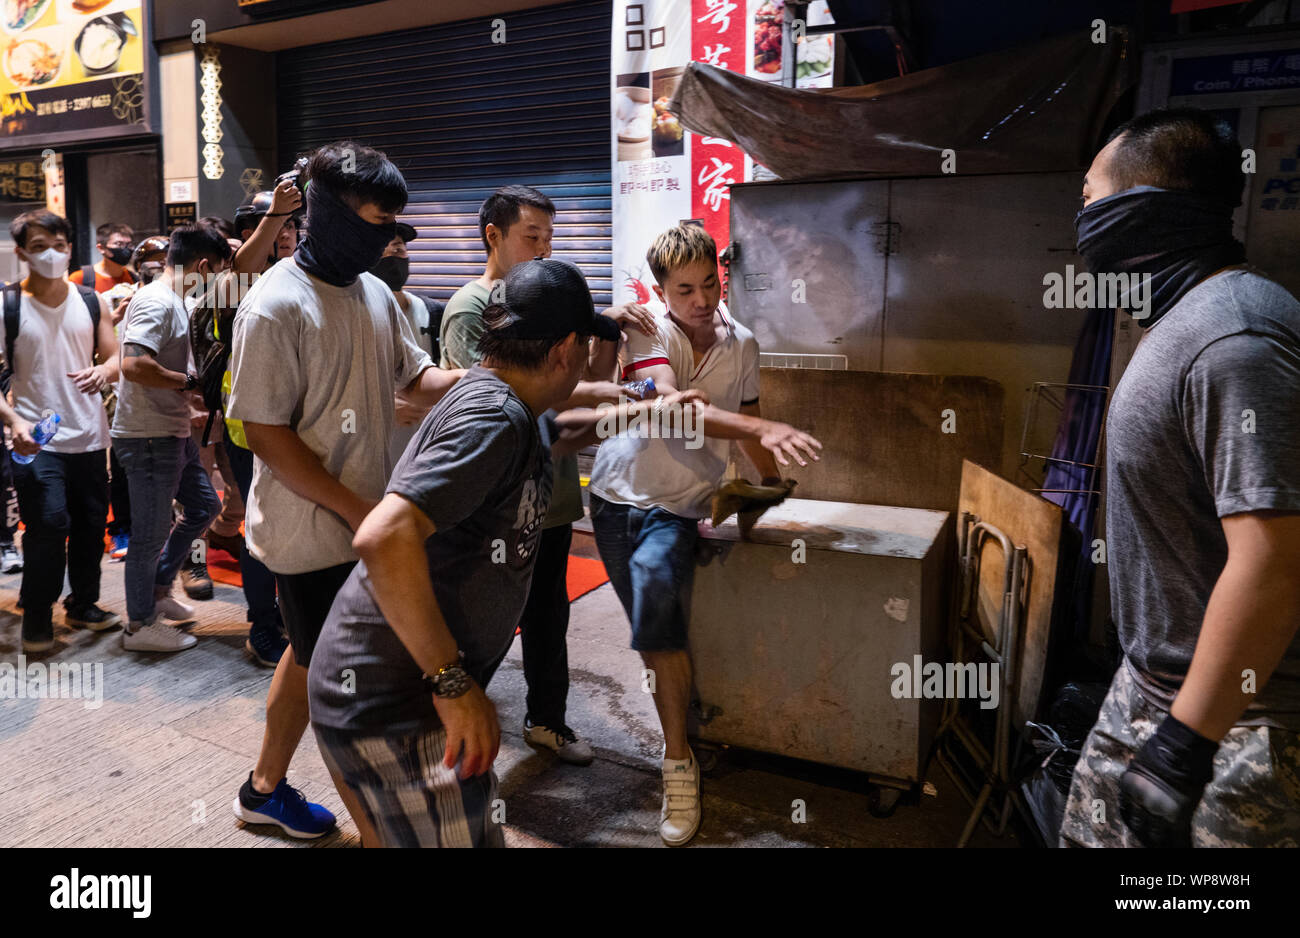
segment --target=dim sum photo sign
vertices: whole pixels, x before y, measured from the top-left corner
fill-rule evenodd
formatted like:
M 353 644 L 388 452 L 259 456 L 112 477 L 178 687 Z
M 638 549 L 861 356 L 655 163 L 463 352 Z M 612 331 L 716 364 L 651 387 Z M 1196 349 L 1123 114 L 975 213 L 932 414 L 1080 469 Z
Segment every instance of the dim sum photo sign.
M 786 12 L 783 0 L 615 0 L 611 64 L 611 114 L 613 201 L 613 302 L 648 301 L 652 279 L 643 257 L 656 234 L 685 219 L 700 220 L 722 251 L 729 242 L 730 185 L 755 179 L 755 163 L 729 140 L 687 133 L 667 107 L 688 62 L 699 62 L 768 82 L 782 81 L 780 54 L 775 47 Z M 834 37 L 799 38 L 798 87 L 831 87 Z M 824 0 L 814 0 L 807 8 L 808 25 L 832 22 Z
M 649 301 L 653 278 L 645 262 L 645 253 L 655 235 L 685 219 L 700 219 L 722 250 L 728 244 L 730 185 L 750 179 L 749 161 L 740 149 L 728 141 L 687 133 L 667 108 L 686 65 L 695 60 L 738 72 L 745 72 L 747 0 L 615 0 L 611 62 L 611 121 L 613 228 L 613 302 Z

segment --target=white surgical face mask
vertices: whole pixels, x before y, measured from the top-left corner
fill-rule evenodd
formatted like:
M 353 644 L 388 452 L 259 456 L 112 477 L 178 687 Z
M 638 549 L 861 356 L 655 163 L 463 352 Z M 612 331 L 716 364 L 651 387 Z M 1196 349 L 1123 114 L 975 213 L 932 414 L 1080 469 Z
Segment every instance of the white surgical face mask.
M 48 279 L 54 279 L 61 278 L 66 274 L 70 258 L 70 253 L 60 252 L 52 247 L 39 254 L 26 254 L 25 258 L 31 269 L 39 275 Z

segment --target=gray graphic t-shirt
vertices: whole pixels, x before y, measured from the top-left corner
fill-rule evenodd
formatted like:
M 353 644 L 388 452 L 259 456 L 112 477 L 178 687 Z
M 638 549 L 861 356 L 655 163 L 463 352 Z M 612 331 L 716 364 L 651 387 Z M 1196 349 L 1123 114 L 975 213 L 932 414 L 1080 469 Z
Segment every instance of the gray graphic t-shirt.
M 1268 510 L 1300 512 L 1300 304 L 1284 288 L 1254 272 L 1233 269 L 1192 288 L 1143 338 L 1114 394 L 1107 423 L 1107 555 L 1113 613 L 1123 649 L 1140 691 L 1167 710 L 1187 675 L 1210 596 L 1228 558 L 1221 517 Z M 1266 723 L 1300 731 L 1300 635 L 1296 636 L 1269 682 L 1246 711 L 1242 724 Z
M 551 423 L 541 425 L 508 385 L 482 367 L 473 367 L 429 413 L 393 473 L 387 491 L 407 498 L 430 518 L 437 530 L 425 543 L 428 572 L 440 610 L 465 657 L 465 668 L 484 688 L 509 649 L 526 600 L 553 480 L 549 449 Z M 422 671 L 380 613 L 364 562 L 359 563 L 335 599 L 312 659 L 309 676 L 311 719 L 320 725 L 363 734 L 398 733 L 439 725 L 430 694 L 422 685 Z

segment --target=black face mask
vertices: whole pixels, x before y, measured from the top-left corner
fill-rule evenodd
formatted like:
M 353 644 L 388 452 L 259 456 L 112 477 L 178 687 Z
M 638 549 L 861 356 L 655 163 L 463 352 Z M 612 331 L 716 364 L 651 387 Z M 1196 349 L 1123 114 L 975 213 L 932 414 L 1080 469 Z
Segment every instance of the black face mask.
M 319 185 L 310 185 L 307 190 L 308 233 L 296 249 L 295 257 L 300 266 L 310 274 L 335 286 L 350 286 L 364 272 L 369 271 L 381 258 L 386 247 L 396 235 L 396 222 L 378 225 L 367 222 L 343 202 Z
M 1140 186 L 1094 201 L 1076 215 L 1077 250 L 1091 273 L 1140 274 L 1150 276 L 1151 315 L 1134 321 L 1148 329 L 1199 282 L 1220 269 L 1245 261 L 1244 246 L 1232 237 L 1232 209 L 1191 192 Z
M 109 248 L 104 252 L 104 256 L 109 260 L 123 266 L 127 265 L 130 261 L 134 250 L 130 246 Z
M 385 256 L 369 271 L 381 280 L 394 292 L 401 290 L 409 277 L 409 257 Z

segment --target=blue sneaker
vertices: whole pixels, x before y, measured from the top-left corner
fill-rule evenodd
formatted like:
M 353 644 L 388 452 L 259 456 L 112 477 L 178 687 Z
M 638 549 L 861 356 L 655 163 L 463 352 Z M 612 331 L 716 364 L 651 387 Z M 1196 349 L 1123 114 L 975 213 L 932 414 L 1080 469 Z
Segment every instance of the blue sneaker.
M 127 555 L 129 544 L 129 534 L 118 534 L 112 536 L 112 545 L 109 558 L 113 561 L 123 561 Z
M 237 818 L 249 824 L 276 824 L 291 836 L 300 839 L 315 839 L 329 832 L 335 826 L 335 816 L 321 805 L 308 802 L 301 792 L 289 785 L 286 778 L 280 781 L 271 795 L 267 796 L 256 792 L 252 788 L 250 771 L 249 780 L 242 786 L 233 804 L 234 813 Z

